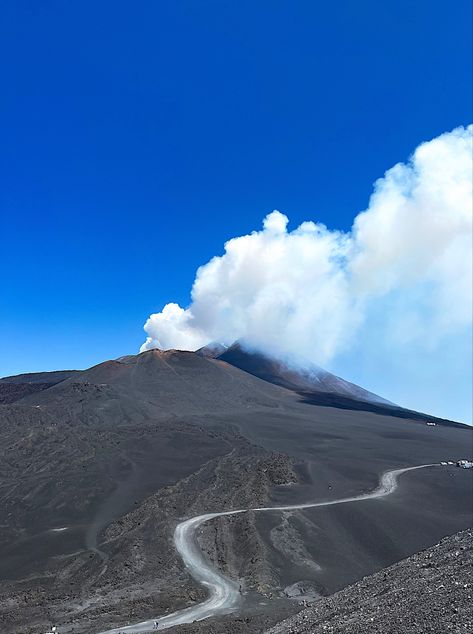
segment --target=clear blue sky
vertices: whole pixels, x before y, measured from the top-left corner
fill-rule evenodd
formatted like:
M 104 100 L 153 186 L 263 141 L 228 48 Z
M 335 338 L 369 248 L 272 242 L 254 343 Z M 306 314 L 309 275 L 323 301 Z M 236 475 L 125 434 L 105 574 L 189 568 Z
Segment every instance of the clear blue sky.
M 137 350 L 143 339 L 142 325 L 147 316 L 170 300 L 186 305 L 197 266 L 221 251 L 225 239 L 259 228 L 263 215 L 276 207 L 288 214 L 293 225 L 308 218 L 318 219 L 332 228 L 348 229 L 356 213 L 367 206 L 373 182 L 420 143 L 471 120 L 471 0 L 398 0 L 394 2 L 355 0 L 334 2 L 259 0 L 109 2 L 19 1 L 2 4 L 0 20 L 2 141 L 0 203 L 1 214 L 0 375 L 47 369 L 82 367 Z

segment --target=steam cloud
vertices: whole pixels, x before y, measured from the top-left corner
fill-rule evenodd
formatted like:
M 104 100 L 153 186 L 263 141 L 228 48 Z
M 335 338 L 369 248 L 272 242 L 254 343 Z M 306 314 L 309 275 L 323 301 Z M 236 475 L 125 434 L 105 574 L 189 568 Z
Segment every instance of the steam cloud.
M 215 257 L 198 269 L 192 290 L 192 301 L 188 309 L 171 302 L 160 312 L 150 316 L 144 327 L 148 337 L 141 350 L 154 348 L 194 350 L 212 341 L 230 344 L 241 337 L 252 347 L 281 357 L 299 355 L 322 365 L 348 349 L 363 331 L 368 336 L 366 325 L 373 317 L 382 322 L 382 336 L 393 343 L 419 342 L 434 348 L 442 338 L 470 328 L 472 315 L 472 126 L 455 129 L 419 146 L 406 164 L 398 163 L 376 182 L 367 210 L 356 216 L 351 232 L 332 231 L 319 223 L 308 221 L 291 231 L 287 230 L 288 218 L 277 210 L 267 214 L 262 230 L 228 240 L 223 255 Z

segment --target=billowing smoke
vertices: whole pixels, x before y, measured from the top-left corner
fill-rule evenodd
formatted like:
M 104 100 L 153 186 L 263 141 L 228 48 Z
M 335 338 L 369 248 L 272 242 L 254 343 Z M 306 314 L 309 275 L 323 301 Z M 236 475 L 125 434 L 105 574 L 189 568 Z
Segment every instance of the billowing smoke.
M 156 347 L 194 350 L 212 341 L 228 344 L 242 338 L 252 347 L 274 355 L 303 357 L 323 365 L 343 353 L 361 337 L 370 337 L 366 323 L 377 322 L 377 336 L 394 346 L 416 341 L 428 348 L 434 347 L 444 338 L 470 327 L 472 312 L 472 127 L 455 129 L 419 146 L 406 164 L 397 164 L 376 182 L 368 209 L 357 216 L 350 233 L 330 230 L 320 223 L 309 221 L 289 232 L 288 217 L 276 210 L 263 220 L 263 229 L 228 241 L 223 255 L 215 257 L 198 269 L 192 290 L 192 302 L 186 309 L 169 302 L 161 312 L 150 316 L 144 327 L 148 337 L 141 351 Z

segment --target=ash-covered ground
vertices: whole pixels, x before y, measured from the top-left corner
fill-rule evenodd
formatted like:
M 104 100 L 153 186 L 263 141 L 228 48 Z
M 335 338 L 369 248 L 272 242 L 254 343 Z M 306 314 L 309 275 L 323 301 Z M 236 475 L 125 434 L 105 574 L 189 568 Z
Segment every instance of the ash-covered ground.
M 310 607 L 303 607 L 307 600 L 299 601 L 295 607 L 298 613 L 271 626 L 273 622 L 280 620 L 284 607 L 278 603 L 273 603 L 274 609 L 271 613 L 260 604 L 240 617 L 227 616 L 217 621 L 207 621 L 171 629 L 178 634 L 314 634 L 471 634 L 473 630 L 473 533 L 471 529 L 444 538 L 441 542 L 394 565 L 369 576 L 329 597 L 310 600 Z
M 371 411 L 342 409 L 311 404 L 297 393 L 269 383 L 219 360 L 207 359 L 192 353 L 150 351 L 140 355 L 105 363 L 33 392 L 18 388 L 19 400 L 0 406 L 0 632 L 7 634 L 39 634 L 55 622 L 63 632 L 92 632 L 169 613 L 202 600 L 206 594 L 190 577 L 175 552 L 172 536 L 178 521 L 204 512 L 335 499 L 370 491 L 377 485 L 379 475 L 387 469 L 471 457 L 472 429 L 440 422 L 433 428 L 425 422 Z M 300 603 L 320 599 L 437 542 L 440 538 L 471 526 L 472 491 L 471 472 L 448 466 L 403 475 L 398 490 L 388 498 L 302 511 L 255 513 L 217 519 L 202 526 L 197 540 L 213 564 L 241 585 L 244 600 L 241 612 L 202 625 L 213 631 L 260 631 L 301 608 Z M 178 631 L 199 631 L 189 624 Z M 48 384 L 47 376 L 39 375 L 38 383 Z
M 444 539 L 436 545 L 356 583 L 330 597 L 320 600 L 311 607 L 271 628 L 265 634 L 314 634 L 318 633 L 337 634 L 441 634 L 445 633 L 466 634 L 473 633 L 473 530 L 466 530 Z

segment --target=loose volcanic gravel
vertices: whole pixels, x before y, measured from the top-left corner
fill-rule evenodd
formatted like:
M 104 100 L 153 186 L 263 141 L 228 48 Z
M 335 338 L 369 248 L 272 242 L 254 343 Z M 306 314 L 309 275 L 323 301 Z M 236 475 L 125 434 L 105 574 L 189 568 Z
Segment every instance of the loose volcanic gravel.
M 446 538 L 436 545 L 358 582 L 302 611 L 268 630 L 265 634 L 411 634 L 431 634 L 438 633 L 473 634 L 473 530 L 469 529 Z

